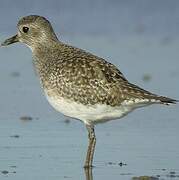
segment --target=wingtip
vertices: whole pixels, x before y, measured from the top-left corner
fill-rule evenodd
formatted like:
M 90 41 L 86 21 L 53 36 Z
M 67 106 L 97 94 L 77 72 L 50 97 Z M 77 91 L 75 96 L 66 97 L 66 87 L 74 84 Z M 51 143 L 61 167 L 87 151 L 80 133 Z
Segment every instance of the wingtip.
M 179 100 L 169 98 L 165 97 L 161 97 L 161 99 L 160 99 L 162 103 L 167 104 L 165 105 L 176 104 L 179 102 Z

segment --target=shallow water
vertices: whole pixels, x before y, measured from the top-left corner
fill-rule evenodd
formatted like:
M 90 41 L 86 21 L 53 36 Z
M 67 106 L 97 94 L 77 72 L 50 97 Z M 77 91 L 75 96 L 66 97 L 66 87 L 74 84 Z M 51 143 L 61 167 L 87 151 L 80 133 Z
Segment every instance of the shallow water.
M 53 110 L 46 101 L 32 67 L 30 50 L 19 44 L 0 49 L 0 57 L 1 61 L 0 72 L 1 72 L 0 79 L 1 84 L 0 95 L 0 179 L 26 180 L 39 179 L 48 180 L 67 179 L 80 180 L 85 179 L 85 173 L 83 169 L 83 165 L 87 146 L 87 135 L 85 127 L 81 122 L 67 118 Z M 178 151 L 179 147 L 178 139 L 179 135 L 178 127 L 179 129 L 178 111 L 179 105 L 165 106 L 156 105 L 137 110 L 122 119 L 96 126 L 97 143 L 94 162 L 93 175 L 93 180 L 102 180 L 117 179 L 126 180 L 141 176 L 151 176 L 158 177 L 165 180 L 172 179 L 179 179 L 179 155 Z M 177 36 L 177 26 L 174 25 L 177 14 L 173 17 L 165 12 L 175 12 L 167 9 L 175 6 L 174 5 L 162 7 L 161 13 L 165 14 L 166 22 L 170 28 L 162 29 L 164 25 L 157 24 L 160 18 L 157 20 L 160 15 L 153 13 L 152 23 L 159 25 L 157 29 L 153 25 L 140 35 L 133 31 L 126 32 L 121 34 L 113 31 L 110 35 L 110 28 L 108 27 L 109 32 L 103 31 L 99 28 L 106 25 L 105 23 L 95 19 L 98 28 L 96 33 L 90 32 L 86 28 L 82 28 L 82 32 L 76 33 L 79 28 L 74 29 L 75 35 L 71 32 L 63 33 L 62 40 L 92 52 L 107 59 L 112 63 L 116 64 L 129 80 L 153 92 L 179 99 L 179 86 L 178 82 L 179 76 L 179 39 Z M 4 32 L 5 26 L 13 27 L 15 32 L 14 24 L 1 21 L 1 26 L 0 42 L 14 32 L 11 30 Z M 112 11 L 115 8 L 119 7 L 114 3 L 109 5 L 110 13 L 105 16 L 110 16 L 115 17 L 122 14 L 117 11 Z M 136 9 L 132 7 L 127 19 L 122 16 L 121 21 L 125 20 L 130 24 L 132 16 Z M 71 7 L 72 12 L 67 11 L 67 19 L 62 16 L 62 25 L 65 22 L 74 22 L 70 18 L 73 11 Z M 56 11 L 50 14 L 52 19 L 55 21 L 57 17 Z M 107 1 L 101 9 L 101 15 L 107 6 Z M 15 18 L 12 10 L 12 14 L 7 17 L 7 19 Z M 24 9 L 15 13 L 17 17 L 20 12 L 26 13 Z M 153 4 L 148 8 L 148 12 L 152 12 Z M 134 19 L 137 23 L 139 15 L 135 15 Z M 147 12 L 139 12 L 143 14 L 145 20 Z M 56 28 L 59 22 L 55 24 L 56 30 L 60 32 L 60 28 Z M 123 10 L 126 6 L 122 8 L 122 1 L 119 8 Z M 120 29 L 121 25 L 114 25 Z M 89 21 L 95 20 L 92 16 Z M 169 19 L 174 19 L 172 24 Z M 0 12 L 2 17 L 4 10 Z M 43 10 L 37 10 L 38 14 Z M 100 10 L 99 6 L 94 7 Z M 65 6 L 70 9 L 68 4 Z M 79 14 L 77 17 L 82 18 Z M 75 5 L 75 13 L 77 8 Z M 96 13 L 100 16 L 100 12 Z M 98 31 L 102 31 L 101 35 Z

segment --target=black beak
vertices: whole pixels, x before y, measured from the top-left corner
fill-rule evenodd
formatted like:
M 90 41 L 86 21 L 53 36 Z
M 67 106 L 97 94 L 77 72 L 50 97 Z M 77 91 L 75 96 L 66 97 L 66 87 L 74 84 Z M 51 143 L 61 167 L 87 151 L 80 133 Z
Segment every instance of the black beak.
M 6 39 L 2 44 L 1 42 L 1 46 L 6 46 L 14 43 L 19 42 L 18 35 L 16 35 L 12 37 L 8 39 Z

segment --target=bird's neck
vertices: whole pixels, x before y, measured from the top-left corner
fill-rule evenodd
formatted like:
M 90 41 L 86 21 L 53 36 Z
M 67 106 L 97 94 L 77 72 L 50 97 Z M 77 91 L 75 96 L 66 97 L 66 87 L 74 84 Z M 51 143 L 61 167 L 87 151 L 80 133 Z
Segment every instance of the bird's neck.
M 58 46 L 59 42 L 58 41 L 54 41 L 53 40 L 46 42 L 38 42 L 31 46 L 32 53 L 35 61 L 38 61 L 43 63 L 44 62 L 48 60 L 52 57 L 52 54 L 54 57 L 54 53 L 58 51 L 55 50 L 57 49 L 59 45 Z
M 47 71 L 50 71 L 49 67 L 53 67 L 52 66 L 55 60 L 59 58 L 60 54 L 60 52 L 61 42 L 57 41 L 48 41 L 48 43 L 39 43 L 41 42 L 35 43 L 35 46 L 31 47 L 32 52 L 33 56 L 33 61 L 34 67 L 42 82 L 42 80 L 43 80 L 49 76 L 49 72 Z

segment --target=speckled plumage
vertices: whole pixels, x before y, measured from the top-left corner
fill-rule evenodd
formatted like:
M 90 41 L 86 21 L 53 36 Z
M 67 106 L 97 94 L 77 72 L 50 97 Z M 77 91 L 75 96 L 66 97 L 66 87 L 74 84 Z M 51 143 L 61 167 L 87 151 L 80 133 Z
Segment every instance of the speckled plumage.
M 42 48 L 40 52 L 34 53 L 34 57 L 35 63 L 41 79 L 43 87 L 51 92 L 53 91 L 54 93 L 77 102 L 81 103 L 85 105 L 90 104 L 90 105 L 99 104 L 104 104 L 114 106 L 120 105 L 124 100 L 146 99 L 150 102 L 152 100 L 156 100 L 156 102 L 162 98 L 148 92 L 130 83 L 125 79 L 123 75 L 115 66 L 101 58 L 98 57 L 79 49 L 60 43 L 58 43 L 53 49 L 46 47 Z M 41 54 L 44 54 L 46 52 L 47 56 L 42 57 Z
M 158 96 L 140 88 L 139 87 L 128 82 L 121 72 L 112 64 L 103 59 L 85 51 L 63 43 L 58 40 L 49 21 L 43 17 L 37 16 L 28 16 L 21 19 L 18 24 L 18 28 L 21 29 L 21 26 L 27 25 L 31 26 L 32 32 L 29 36 L 25 36 L 25 43 L 32 49 L 34 60 L 34 64 L 41 81 L 43 87 L 46 91 L 48 95 L 63 97 L 82 104 L 86 105 L 105 104 L 111 106 L 120 106 L 121 103 L 125 101 L 133 101 L 135 103 L 145 102 L 149 104 L 154 103 L 170 103 L 171 99 L 164 97 Z
M 33 63 L 39 77 L 47 98 L 51 105 L 57 110 L 68 116 L 82 120 L 86 124 L 89 134 L 89 139 L 90 141 L 85 166 L 88 167 L 92 166 L 92 162 L 95 144 L 94 124 L 114 119 L 120 118 L 137 108 L 155 103 L 168 104 L 177 102 L 176 100 L 161 96 L 158 96 L 143 89 L 127 81 L 127 80 L 119 70 L 112 64 L 103 59 L 81 49 L 70 46 L 58 40 L 49 21 L 43 17 L 34 15 L 22 17 L 18 23 L 18 34 L 7 40 L 2 44 L 3 46 L 18 42 L 23 42 L 32 50 L 33 56 Z
M 64 42 L 59 41 L 49 21 L 43 17 L 34 15 L 21 18 L 17 25 L 18 29 L 18 41 L 25 43 L 32 50 L 33 56 L 33 62 L 39 78 L 47 96 L 55 97 L 60 105 L 60 99 L 63 98 L 68 101 L 81 104 L 85 106 L 104 105 L 112 107 L 116 107 L 120 106 L 124 103 L 134 107 L 133 108 L 155 103 L 164 103 L 166 104 L 175 102 L 175 100 L 165 97 L 158 96 L 128 82 L 121 72 L 112 64 L 103 59 L 83 50 L 63 43 Z M 26 33 L 23 32 L 23 27 L 28 27 L 29 31 Z M 132 111 L 130 107 L 128 111 Z

